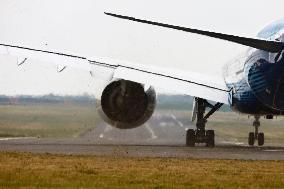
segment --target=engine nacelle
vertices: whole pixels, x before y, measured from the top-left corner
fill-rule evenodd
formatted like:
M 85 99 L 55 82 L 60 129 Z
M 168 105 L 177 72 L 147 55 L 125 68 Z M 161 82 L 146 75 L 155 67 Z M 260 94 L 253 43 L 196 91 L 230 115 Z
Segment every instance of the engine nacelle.
M 128 129 L 135 128 L 145 123 L 152 115 L 154 111 L 156 104 L 156 92 L 151 86 L 146 92 L 141 84 L 130 81 L 123 80 L 119 80 L 111 83 L 105 88 L 102 94 L 101 98 L 100 107 L 98 107 L 98 111 L 103 119 L 108 123 L 113 126 L 117 128 L 124 129 Z

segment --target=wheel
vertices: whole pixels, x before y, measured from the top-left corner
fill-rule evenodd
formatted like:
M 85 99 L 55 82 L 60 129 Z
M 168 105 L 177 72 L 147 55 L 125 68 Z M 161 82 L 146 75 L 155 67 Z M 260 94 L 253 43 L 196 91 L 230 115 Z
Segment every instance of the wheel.
M 264 144 L 264 133 L 259 133 L 258 136 L 258 146 L 263 146 Z
M 248 144 L 251 146 L 253 146 L 255 141 L 255 137 L 253 132 L 251 132 L 249 133 Z
M 193 147 L 195 146 L 195 131 L 193 129 L 189 129 L 188 131 L 187 129 L 186 138 L 186 146 Z
M 206 139 L 207 139 L 206 143 L 208 147 L 214 147 L 215 145 L 215 135 L 214 130 L 210 130 L 206 131 Z

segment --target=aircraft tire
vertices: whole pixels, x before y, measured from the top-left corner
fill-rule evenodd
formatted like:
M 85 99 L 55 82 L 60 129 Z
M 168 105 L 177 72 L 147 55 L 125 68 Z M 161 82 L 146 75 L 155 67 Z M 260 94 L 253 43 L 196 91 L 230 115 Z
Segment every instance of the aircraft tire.
M 215 145 L 215 135 L 214 130 L 207 130 L 206 132 L 206 136 L 207 140 L 206 143 L 207 147 L 214 147 Z
M 258 146 L 263 146 L 264 144 L 264 133 L 259 133 L 258 136 Z
M 195 131 L 193 129 L 189 129 L 188 131 L 187 129 L 186 136 L 186 146 L 193 147 L 195 146 Z
M 250 132 L 249 135 L 248 140 L 248 144 L 251 146 L 253 146 L 255 141 L 255 137 L 253 132 Z

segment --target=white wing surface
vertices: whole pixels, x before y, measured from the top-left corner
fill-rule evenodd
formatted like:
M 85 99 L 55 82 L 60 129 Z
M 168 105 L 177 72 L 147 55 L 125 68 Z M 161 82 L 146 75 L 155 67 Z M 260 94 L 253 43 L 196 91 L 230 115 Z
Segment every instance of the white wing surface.
M 17 56 L 20 63 L 29 59 L 37 60 L 58 65 L 69 67 L 69 66 L 86 70 L 92 72 L 97 72 L 101 69 L 111 70 L 113 77 L 108 79 L 123 79 L 132 81 L 147 85 L 150 85 L 159 88 L 163 88 L 177 93 L 189 95 L 226 104 L 228 104 L 229 92 L 221 76 L 218 78 L 214 78 L 188 71 L 184 71 L 172 69 L 167 69 L 158 67 L 136 64 L 105 58 L 89 58 L 81 56 L 77 56 L 70 54 L 61 53 L 46 51 L 42 50 L 10 45 L 0 44 L 0 54 Z
M 56 65 L 69 66 L 82 69 L 89 70 L 91 69 L 91 65 L 90 65 L 88 60 L 84 57 L 76 56 L 69 54 L 60 53 L 47 51 L 43 50 L 29 48 L 17 46 L 8 45 L 4 44 L 0 44 L 0 54 L 7 55 L 15 56 L 18 57 L 18 64 L 19 64 L 23 61 L 28 61 L 29 59 L 41 61 L 41 62 L 52 63 Z

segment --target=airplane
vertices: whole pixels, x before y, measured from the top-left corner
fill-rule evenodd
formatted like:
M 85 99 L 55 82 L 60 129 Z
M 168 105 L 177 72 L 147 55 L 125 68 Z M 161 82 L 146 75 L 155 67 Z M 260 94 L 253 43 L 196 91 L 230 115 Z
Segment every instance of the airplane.
M 18 57 L 18 66 L 24 63 L 29 59 L 36 59 L 57 64 L 63 66 L 62 71 L 68 66 L 78 67 L 88 70 L 92 76 L 94 72 L 103 70 L 108 72 L 110 76 L 101 96 L 100 102 L 98 106 L 98 111 L 101 116 L 106 122 L 114 127 L 122 129 L 130 129 L 138 127 L 144 124 L 152 115 L 155 109 L 156 103 L 156 92 L 155 88 L 167 88 L 172 87 L 176 92 L 194 97 L 194 103 L 192 113 L 192 121 L 196 121 L 196 129 L 190 129 L 186 131 L 186 146 L 193 147 L 199 143 L 204 143 L 209 147 L 215 147 L 215 135 L 214 130 L 206 130 L 206 124 L 209 118 L 225 104 L 229 105 L 233 111 L 254 116 L 254 132 L 250 132 L 248 138 L 248 145 L 253 146 L 257 140 L 258 146 L 264 146 L 264 133 L 259 131 L 260 123 L 260 119 L 263 115 L 267 119 L 273 119 L 274 116 L 280 116 L 284 114 L 284 19 L 272 23 L 259 32 L 256 38 L 251 38 L 201 30 L 167 24 L 116 14 L 105 12 L 106 15 L 130 21 L 153 25 L 157 27 L 162 27 L 224 40 L 249 47 L 245 53 L 224 66 L 223 71 L 223 75 L 218 78 L 209 77 L 205 74 L 195 73 L 189 71 L 170 69 L 146 65 L 135 64 L 127 62 L 98 57 L 92 58 L 59 52 L 54 52 L 27 47 L 5 44 L 0 44 L 0 54 L 13 55 Z M 214 100 L 215 104 L 208 102 Z

